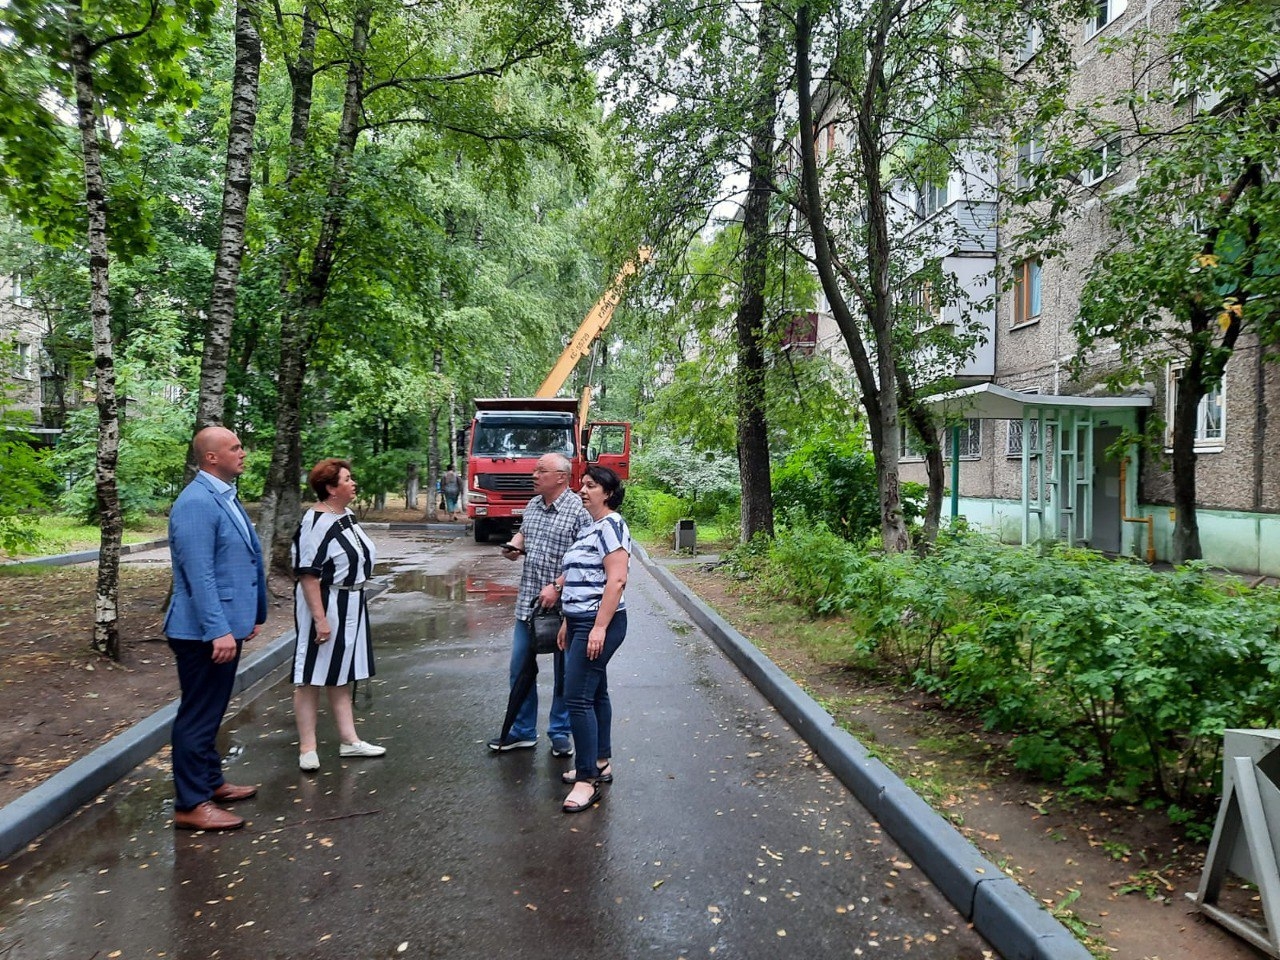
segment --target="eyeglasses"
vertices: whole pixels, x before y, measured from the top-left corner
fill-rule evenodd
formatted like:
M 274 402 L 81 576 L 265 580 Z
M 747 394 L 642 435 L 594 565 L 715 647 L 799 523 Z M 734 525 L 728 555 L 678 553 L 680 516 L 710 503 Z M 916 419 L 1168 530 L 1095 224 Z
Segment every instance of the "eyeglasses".
M 550 473 L 568 474 L 570 472 L 566 470 L 549 470 L 538 467 L 534 469 L 533 474 L 536 475 L 544 475 Z

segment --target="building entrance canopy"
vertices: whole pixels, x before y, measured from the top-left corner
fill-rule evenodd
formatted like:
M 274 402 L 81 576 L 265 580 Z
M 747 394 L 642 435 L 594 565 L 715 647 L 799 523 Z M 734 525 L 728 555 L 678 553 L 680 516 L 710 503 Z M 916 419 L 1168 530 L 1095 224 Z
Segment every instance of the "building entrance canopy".
M 1080 396 L 1024 393 L 985 382 L 928 398 L 925 403 L 941 416 L 1008 420 L 1022 422 L 1021 466 L 1022 544 L 1040 540 L 1064 539 L 1069 543 L 1094 543 L 1095 426 L 1125 421 L 1136 430 L 1138 410 L 1152 407 L 1150 395 L 1115 396 Z M 1137 447 L 1130 444 L 1122 465 L 1117 514 L 1124 520 L 1124 502 L 1136 503 Z

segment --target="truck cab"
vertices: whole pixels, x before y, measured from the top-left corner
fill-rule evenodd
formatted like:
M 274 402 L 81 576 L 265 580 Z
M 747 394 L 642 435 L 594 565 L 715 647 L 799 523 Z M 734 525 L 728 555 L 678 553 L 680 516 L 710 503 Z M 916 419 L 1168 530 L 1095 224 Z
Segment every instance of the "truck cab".
M 572 464 L 571 487 L 578 490 L 585 467 L 597 462 L 612 469 L 625 479 L 629 474 L 630 423 L 592 422 L 580 429 L 576 401 L 570 398 L 497 398 L 476 400 L 477 411 L 470 430 L 466 507 L 477 543 L 487 542 L 494 533 L 509 538 L 521 521 L 526 504 L 533 496 L 533 471 L 540 457 L 548 453 L 561 453 Z

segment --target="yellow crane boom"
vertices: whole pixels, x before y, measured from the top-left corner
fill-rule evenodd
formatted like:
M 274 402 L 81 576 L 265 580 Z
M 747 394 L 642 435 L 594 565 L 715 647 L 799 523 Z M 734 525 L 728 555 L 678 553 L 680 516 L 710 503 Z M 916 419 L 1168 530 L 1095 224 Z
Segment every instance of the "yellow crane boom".
M 625 263 L 606 292 L 588 313 L 572 337 L 553 368 L 534 395 L 539 398 L 551 398 L 556 396 L 577 364 L 590 350 L 593 343 L 608 325 L 619 302 L 627 279 L 651 258 L 651 249 L 643 246 L 638 251 L 636 257 Z

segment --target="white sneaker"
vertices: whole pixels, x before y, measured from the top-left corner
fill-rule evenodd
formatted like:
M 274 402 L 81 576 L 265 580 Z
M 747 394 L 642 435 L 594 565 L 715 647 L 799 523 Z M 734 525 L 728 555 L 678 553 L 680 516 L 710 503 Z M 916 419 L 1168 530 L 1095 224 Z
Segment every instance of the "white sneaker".
M 319 769 L 320 765 L 317 751 L 314 750 L 299 754 L 299 768 L 304 771 L 311 772 Z
M 340 744 L 340 757 L 378 757 L 386 754 L 386 748 L 381 746 L 371 744 L 361 740 L 351 744 L 345 743 Z

